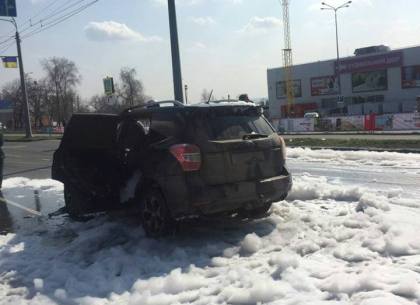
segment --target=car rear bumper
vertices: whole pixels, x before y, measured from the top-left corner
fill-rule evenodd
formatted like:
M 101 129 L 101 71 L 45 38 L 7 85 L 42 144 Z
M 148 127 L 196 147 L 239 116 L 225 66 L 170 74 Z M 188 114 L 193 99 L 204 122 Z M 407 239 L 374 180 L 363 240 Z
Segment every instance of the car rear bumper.
M 170 192 L 165 195 L 169 206 L 176 218 L 193 215 L 208 215 L 226 212 L 234 212 L 243 209 L 251 209 L 282 200 L 286 197 L 292 186 L 292 176 L 285 170 L 281 175 L 257 181 L 245 181 L 220 185 L 216 185 L 210 186 L 200 183 L 200 179 L 191 179 L 186 183 L 181 183 L 181 179 L 177 179 L 178 187 L 172 188 L 171 187 L 165 188 Z

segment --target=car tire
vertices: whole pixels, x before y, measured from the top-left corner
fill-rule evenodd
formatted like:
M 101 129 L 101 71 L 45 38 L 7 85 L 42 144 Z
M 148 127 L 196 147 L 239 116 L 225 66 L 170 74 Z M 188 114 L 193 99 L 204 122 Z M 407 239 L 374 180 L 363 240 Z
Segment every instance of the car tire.
M 64 184 L 64 195 L 65 207 L 66 211 L 72 219 L 79 219 L 82 214 L 83 214 L 82 203 L 83 202 L 82 197 L 79 191 L 72 187 L 68 184 Z
M 165 200 L 163 196 L 157 188 L 153 188 L 148 191 L 142 197 L 141 203 L 140 210 L 142 225 L 146 234 L 148 237 L 157 238 L 162 237 L 174 232 L 175 224 L 174 226 L 174 221 L 171 216 Z
M 239 213 L 240 216 L 244 218 L 255 219 L 261 218 L 267 216 L 267 214 L 270 209 L 272 204 L 271 203 L 267 203 L 263 205 L 256 208 L 251 209 L 247 210 L 241 210 Z

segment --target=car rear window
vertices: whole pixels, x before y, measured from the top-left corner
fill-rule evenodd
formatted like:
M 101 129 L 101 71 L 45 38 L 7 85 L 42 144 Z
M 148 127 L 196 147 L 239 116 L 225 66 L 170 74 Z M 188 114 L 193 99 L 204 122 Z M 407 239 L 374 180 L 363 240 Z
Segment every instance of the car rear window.
M 220 140 L 241 139 L 244 135 L 249 134 L 255 133 L 269 136 L 275 132 L 263 116 L 253 116 L 231 115 L 224 115 L 222 116 L 208 117 L 208 123 L 209 135 L 212 140 Z

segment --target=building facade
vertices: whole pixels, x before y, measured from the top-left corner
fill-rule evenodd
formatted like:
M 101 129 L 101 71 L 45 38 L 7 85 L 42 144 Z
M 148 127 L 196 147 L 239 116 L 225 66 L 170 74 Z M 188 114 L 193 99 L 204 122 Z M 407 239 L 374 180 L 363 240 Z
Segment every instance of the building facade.
M 290 117 L 303 117 L 306 112 L 318 112 L 321 117 L 334 116 L 378 114 L 414 112 L 417 107 L 416 97 L 420 96 L 420 47 L 412 47 L 384 52 L 377 52 L 379 49 L 369 48 L 368 54 L 348 57 L 340 59 L 341 94 L 339 91 L 338 78 L 335 74 L 337 61 L 329 60 L 297 65 L 293 66 L 293 73 L 294 101 L 293 105 L 289 106 L 286 97 L 286 88 L 284 78 L 284 68 L 278 68 L 268 69 L 267 73 L 270 117 L 276 119 Z

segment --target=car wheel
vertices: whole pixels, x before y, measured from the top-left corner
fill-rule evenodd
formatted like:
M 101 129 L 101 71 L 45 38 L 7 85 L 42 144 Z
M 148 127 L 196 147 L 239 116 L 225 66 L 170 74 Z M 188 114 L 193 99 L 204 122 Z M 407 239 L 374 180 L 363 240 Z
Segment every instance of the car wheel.
M 64 194 L 65 206 L 66 210 L 70 217 L 74 219 L 78 219 L 82 214 L 82 210 L 81 203 L 82 202 L 80 192 L 74 189 L 74 188 L 67 184 L 65 184 L 64 187 Z
M 241 210 L 239 213 L 240 216 L 244 218 L 248 218 L 253 219 L 261 218 L 267 216 L 267 213 L 271 207 L 272 204 L 271 203 L 267 203 L 259 207 L 248 210 Z
M 146 193 L 142 198 L 141 207 L 140 211 L 141 215 L 142 224 L 147 236 L 155 238 L 160 237 L 167 235 L 173 231 L 174 226 L 174 222 L 167 207 L 166 202 L 159 190 L 154 188 Z

